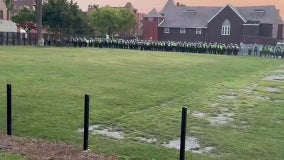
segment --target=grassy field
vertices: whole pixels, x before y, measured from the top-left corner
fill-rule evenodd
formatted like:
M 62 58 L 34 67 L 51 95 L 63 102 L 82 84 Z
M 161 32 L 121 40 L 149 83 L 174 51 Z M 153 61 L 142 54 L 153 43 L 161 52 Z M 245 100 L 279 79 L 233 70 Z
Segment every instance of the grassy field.
M 3 153 L 0 152 L 0 156 L 1 160 L 26 160 L 26 159 L 17 155 L 14 155 Z
M 284 60 L 242 56 L 227 56 L 154 52 L 108 49 L 86 48 L 44 48 L 40 49 L 29 47 L 0 47 L 0 130 L 5 132 L 6 122 L 6 84 L 10 82 L 13 86 L 13 120 L 14 134 L 18 136 L 45 139 L 53 141 L 61 141 L 76 145 L 82 145 L 82 133 L 78 133 L 78 129 L 83 127 L 83 94 L 88 93 L 91 97 L 90 123 L 93 125 L 97 124 L 124 132 L 129 137 L 119 140 L 99 135 L 90 135 L 90 149 L 100 153 L 112 155 L 117 155 L 122 159 L 153 160 L 171 160 L 178 159 L 179 154 L 178 150 L 166 148 L 162 144 L 178 138 L 180 133 L 180 113 L 183 106 L 188 107 L 188 114 L 187 135 L 196 137 L 200 142 L 201 147 L 214 146 L 216 150 L 208 154 L 198 154 L 187 151 L 186 159 L 229 159 L 246 160 L 250 159 L 265 160 L 272 159 L 279 160 L 284 159 L 284 104 L 282 100 L 284 95 L 284 81 L 266 81 L 262 80 L 265 76 L 273 74 L 273 70 L 284 70 Z M 195 113 L 205 113 L 212 117 L 219 115 L 222 108 L 233 114 L 233 120 L 223 125 L 213 125 L 206 119 L 194 116 Z M 133 137 L 157 138 L 157 142 L 153 144 L 139 141 Z M 266 92 L 266 87 L 276 87 L 280 89 L 277 93 Z M 221 99 L 219 95 L 238 95 L 230 99 Z M 244 90 L 251 87 L 253 90 Z

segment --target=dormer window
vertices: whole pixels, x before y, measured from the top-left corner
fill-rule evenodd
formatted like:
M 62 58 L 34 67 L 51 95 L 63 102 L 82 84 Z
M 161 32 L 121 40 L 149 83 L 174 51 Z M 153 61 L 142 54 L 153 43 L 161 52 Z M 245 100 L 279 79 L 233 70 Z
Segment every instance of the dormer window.
M 263 9 L 256 9 L 252 11 L 251 14 L 254 18 L 260 18 L 264 16 L 265 14 L 265 10 Z
M 224 21 L 222 25 L 221 31 L 221 35 L 230 35 L 231 25 L 229 20 L 228 19 L 224 20 Z
M 191 14 L 189 15 L 196 15 L 197 12 L 198 11 L 189 9 L 184 12 Z
M 254 12 L 265 12 L 264 9 L 255 9 Z

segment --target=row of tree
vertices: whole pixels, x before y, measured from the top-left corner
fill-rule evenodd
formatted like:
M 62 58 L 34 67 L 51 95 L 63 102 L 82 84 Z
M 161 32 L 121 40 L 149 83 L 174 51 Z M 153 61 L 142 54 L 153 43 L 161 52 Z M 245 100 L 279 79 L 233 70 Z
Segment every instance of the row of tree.
M 132 29 L 136 24 L 136 17 L 134 13 L 130 10 L 123 8 L 102 7 L 95 10 L 89 15 L 80 9 L 77 3 L 73 3 L 73 1 L 63 0 L 48 0 L 48 2 L 43 4 L 42 9 L 42 19 L 43 27 L 49 31 L 53 33 L 69 35 L 88 34 L 93 34 L 95 30 L 95 33 L 103 35 L 108 34 L 110 35 L 119 34 L 126 31 Z M 23 8 L 20 12 L 15 15 L 11 17 L 12 21 L 13 21 L 23 28 L 28 32 L 32 29 L 37 29 L 38 27 L 36 21 L 36 15 L 39 14 L 34 11 L 27 8 Z

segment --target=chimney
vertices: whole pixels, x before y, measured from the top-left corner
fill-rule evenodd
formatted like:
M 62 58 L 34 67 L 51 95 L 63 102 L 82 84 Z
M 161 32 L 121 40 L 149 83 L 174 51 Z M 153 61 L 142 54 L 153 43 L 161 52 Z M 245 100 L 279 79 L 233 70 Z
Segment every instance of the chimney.
M 177 6 L 180 6 L 180 4 L 181 3 L 177 2 Z

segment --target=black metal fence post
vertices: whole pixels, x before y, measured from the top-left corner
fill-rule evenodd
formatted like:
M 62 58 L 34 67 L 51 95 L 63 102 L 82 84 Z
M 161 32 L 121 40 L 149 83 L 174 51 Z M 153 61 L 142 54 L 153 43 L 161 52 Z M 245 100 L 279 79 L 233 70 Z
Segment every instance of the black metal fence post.
M 32 37 L 31 39 L 32 35 L 33 34 L 29 33 L 28 37 L 29 39 L 29 43 L 31 47 L 32 45 Z
M 3 32 L 0 32 L 0 36 L 1 42 L 0 40 L 0 45 L 3 45 Z
M 34 36 L 34 45 L 37 46 L 37 41 L 38 43 L 37 37 L 37 33 L 32 35 Z
M 6 44 L 8 47 L 9 43 L 9 32 L 6 32 Z
M 15 43 L 15 32 L 12 32 L 12 44 L 14 47 Z
M 83 148 L 84 150 L 88 150 L 88 145 L 89 129 L 89 95 L 85 94 L 85 102 L 84 117 L 84 137 Z
M 7 133 L 8 135 L 12 135 L 12 89 L 11 84 L 7 84 Z
M 182 114 L 181 129 L 180 145 L 180 160 L 185 160 L 185 148 L 186 132 L 186 127 L 187 113 L 187 109 L 188 108 L 184 107 L 182 109 Z

